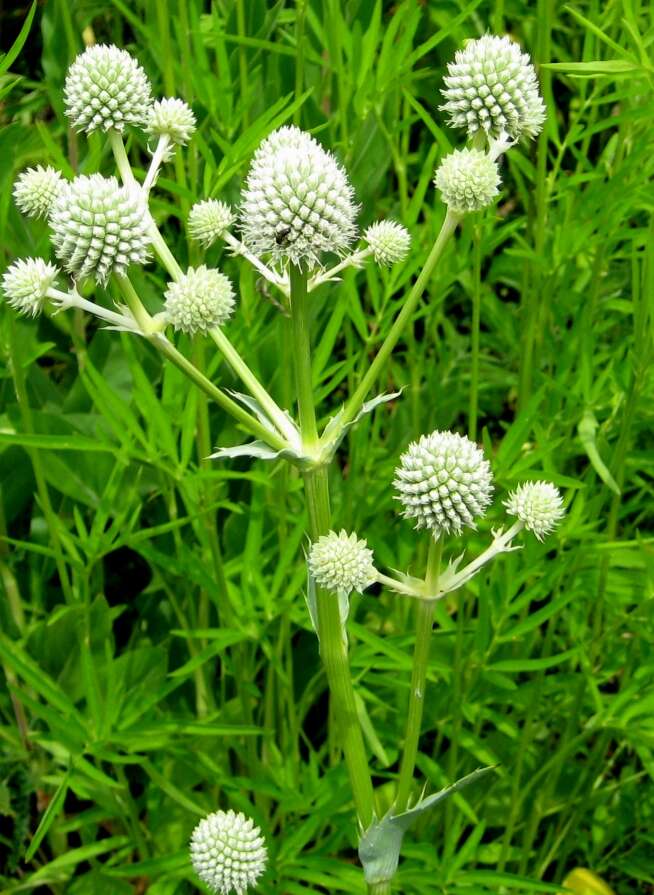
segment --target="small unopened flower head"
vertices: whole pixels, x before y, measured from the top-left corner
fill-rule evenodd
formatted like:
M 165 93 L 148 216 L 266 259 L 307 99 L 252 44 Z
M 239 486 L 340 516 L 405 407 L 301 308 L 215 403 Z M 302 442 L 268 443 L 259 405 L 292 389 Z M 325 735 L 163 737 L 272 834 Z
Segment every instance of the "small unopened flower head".
M 227 230 L 234 224 L 235 216 L 230 206 L 222 201 L 212 199 L 199 202 L 193 205 L 190 211 L 188 221 L 188 227 L 191 238 L 199 242 L 206 248 L 222 237 Z
M 59 273 L 58 268 L 38 258 L 16 260 L 4 273 L 1 283 L 2 289 L 5 294 L 8 304 L 21 314 L 35 316 L 41 312 L 48 291 L 53 284 Z
M 540 95 L 536 73 L 528 54 L 522 52 L 519 46 L 508 37 L 485 35 L 479 39 L 468 41 L 463 49 L 456 53 L 454 62 L 448 64 L 448 75 L 444 78 L 445 86 L 442 93 L 446 101 L 441 108 L 449 113 L 451 126 L 465 128 L 470 137 L 480 131 L 495 139 L 504 133 L 514 141 L 523 135 L 534 138 L 540 131 L 545 118 L 545 106 Z
M 243 238 L 248 248 L 256 254 L 270 254 L 275 261 L 288 260 L 297 265 L 313 267 L 325 252 L 344 253 L 354 238 L 357 208 L 353 200 L 353 190 L 346 173 L 333 156 L 310 135 L 293 126 L 285 126 L 272 133 L 256 151 L 247 177 L 240 215 Z
M 242 813 L 218 811 L 207 816 L 194 829 L 190 844 L 191 861 L 197 874 L 213 893 L 244 895 L 248 889 L 254 886 L 265 870 L 267 861 L 267 850 L 260 828 Z
M 53 202 L 63 183 L 61 173 L 51 166 L 43 167 L 39 165 L 34 168 L 29 168 L 21 173 L 14 184 L 13 193 L 16 204 L 20 211 L 31 218 L 46 218 L 50 213 Z
M 466 437 L 452 432 L 434 431 L 411 444 L 401 457 L 394 484 L 405 518 L 414 519 L 418 529 L 427 527 L 436 538 L 442 533 L 459 533 L 464 526 L 475 527 L 475 519 L 483 516 L 490 502 L 493 489 L 490 465 L 479 448 Z
M 202 265 L 197 268 L 189 268 L 181 278 L 168 284 L 165 294 L 165 315 L 174 328 L 193 335 L 198 332 L 205 332 L 226 322 L 232 314 L 235 306 L 234 292 L 230 280 L 217 270 Z
M 155 136 L 168 136 L 173 143 L 183 146 L 189 141 L 196 129 L 196 119 L 190 106 L 179 98 L 165 98 L 154 103 L 150 109 L 146 128 L 147 132 Z
M 367 546 L 367 541 L 358 539 L 355 533 L 348 534 L 342 529 L 339 535 L 332 531 L 321 537 L 312 545 L 308 560 L 310 571 L 318 585 L 336 593 L 342 592 L 348 594 L 354 591 L 361 592 L 375 581 L 377 575 L 373 562 L 373 553 Z
M 105 178 L 97 173 L 89 176 L 80 176 L 64 186 L 54 201 L 50 218 L 50 223 L 53 233 L 52 239 L 57 256 L 69 273 L 81 278 L 93 276 L 100 285 L 105 283 L 112 272 L 123 276 L 130 264 L 142 264 L 147 261 L 149 244 L 148 230 L 150 217 L 141 193 L 137 187 L 121 187 L 115 177 Z
M 521 484 L 512 492 L 504 503 L 508 513 L 523 522 L 526 529 L 534 533 L 537 538 L 541 540 L 555 529 L 561 519 L 565 514 L 562 498 L 558 489 L 549 482 L 536 481 Z
M 64 93 L 66 113 L 74 128 L 90 133 L 96 130 L 107 131 L 111 129 L 121 132 L 128 125 L 142 126 L 146 124 L 151 104 L 151 85 L 142 67 L 129 53 L 112 45 L 93 45 L 78 56 L 69 68 L 65 82 Z
M 475 149 L 464 148 L 455 151 L 443 159 L 435 174 L 434 184 L 441 193 L 443 200 L 451 210 L 458 214 L 478 211 L 489 205 L 498 194 L 500 181 L 499 170 L 496 162 L 485 152 Z
M 372 251 L 375 261 L 381 266 L 390 266 L 404 259 L 408 253 L 411 240 L 410 234 L 405 227 L 394 221 L 381 221 L 373 224 L 365 231 L 364 238 Z

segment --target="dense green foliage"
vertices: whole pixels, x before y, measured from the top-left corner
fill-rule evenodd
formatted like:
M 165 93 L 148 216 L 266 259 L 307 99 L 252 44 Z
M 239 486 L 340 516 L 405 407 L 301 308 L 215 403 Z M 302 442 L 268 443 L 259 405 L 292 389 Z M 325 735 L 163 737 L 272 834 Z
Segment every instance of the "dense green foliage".
M 37 9 L 27 36 L 0 64 L 0 268 L 22 255 L 49 255 L 47 226 L 21 218 L 10 196 L 16 174 L 29 164 L 52 163 L 67 173 L 115 170 L 102 138 L 75 136 L 63 116 L 62 89 L 66 68 L 88 40 L 112 42 L 135 53 L 162 95 L 179 95 L 192 105 L 200 130 L 165 170 L 154 193 L 153 211 L 181 264 L 201 260 L 184 235 L 191 202 L 210 195 L 235 203 L 253 149 L 274 126 L 295 121 L 340 155 L 355 185 L 363 225 L 386 215 L 405 223 L 414 240 L 408 261 L 387 272 L 370 266 L 314 293 L 315 383 L 324 423 L 353 388 L 424 262 L 445 212 L 431 184 L 435 165 L 455 139 L 437 108 L 444 67 L 465 39 L 489 31 L 512 33 L 537 60 L 550 118 L 540 139 L 505 156 L 502 199 L 491 210 L 468 218 L 449 246 L 378 390 L 405 390 L 351 430 L 330 473 L 335 525 L 365 535 L 382 565 L 423 573 L 427 541 L 396 515 L 391 484 L 397 457 L 411 439 L 434 428 L 476 429 L 470 420 L 474 306 L 481 306 L 477 437 L 491 456 L 499 493 L 493 511 L 465 544 L 477 551 L 501 517 L 502 493 L 526 477 L 546 477 L 565 492 L 568 511 L 561 529 L 543 545 L 530 537 L 438 610 L 418 767 L 431 791 L 486 763 L 497 770 L 411 831 L 398 878 L 403 893 L 555 892 L 574 866 L 591 867 L 620 895 L 654 891 L 654 605 L 652 313 L 654 309 L 653 10 L 641 0 L 586 0 L 564 8 L 551 0 L 446 2 L 153 0 L 76 3 L 48 0 Z M 213 447 L 243 442 L 243 433 L 140 339 L 103 330 L 78 312 L 24 320 L 0 308 L 0 664 L 8 685 L 0 703 L 0 891 L 171 895 L 198 891 L 185 846 L 198 818 L 220 806 L 247 810 L 266 833 L 272 859 L 261 893 L 363 892 L 349 787 L 335 732 L 330 734 L 325 680 L 305 605 L 305 514 L 300 479 L 284 463 L 206 460 Z M 391 800 L 409 688 L 413 622 L 409 601 L 373 590 L 352 603 L 351 661 L 383 811 Z M 229 336 L 282 405 L 292 405 L 287 321 L 251 270 L 217 246 L 206 255 L 238 284 L 239 307 Z M 180 341 L 218 383 L 237 386 L 212 347 Z M 164 273 L 154 264 L 133 275 L 151 310 L 159 309 Z M 30 11 L 15 4 L 0 14 L 3 50 L 9 50 Z M 133 134 L 130 157 L 147 165 L 146 143 Z

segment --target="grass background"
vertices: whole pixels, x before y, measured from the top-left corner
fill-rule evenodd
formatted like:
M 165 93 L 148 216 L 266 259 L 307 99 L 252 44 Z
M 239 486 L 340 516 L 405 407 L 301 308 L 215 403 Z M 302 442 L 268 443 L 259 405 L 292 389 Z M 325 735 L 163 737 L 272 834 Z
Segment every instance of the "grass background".
M 402 398 L 358 425 L 341 448 L 331 477 L 335 522 L 367 537 L 381 564 L 421 572 L 427 543 L 394 513 L 391 484 L 396 459 L 411 439 L 436 427 L 469 430 L 472 310 L 478 300 L 481 312 L 478 436 L 492 455 L 499 496 L 486 522 L 465 542 L 476 551 L 501 520 L 501 493 L 526 477 L 545 477 L 565 491 L 569 514 L 555 537 L 500 560 L 439 613 L 432 651 L 419 769 L 432 790 L 484 763 L 499 764 L 495 776 L 420 823 L 407 839 L 398 882 L 405 893 L 553 892 L 576 865 L 594 869 L 620 895 L 654 891 L 654 670 L 652 481 L 654 242 L 653 11 L 647 2 L 398 2 L 201 2 L 48 0 L 38 5 L 23 50 L 0 66 L 0 268 L 23 255 L 49 255 L 47 227 L 20 217 L 11 199 L 12 180 L 26 165 L 53 163 L 67 172 L 114 171 L 101 137 L 75 137 L 63 116 L 62 88 L 67 66 L 88 40 L 116 43 L 137 55 L 161 95 L 179 95 L 194 107 L 199 133 L 160 177 L 152 208 L 181 264 L 201 260 L 185 239 L 186 214 L 195 199 L 212 196 L 236 203 L 249 159 L 261 138 L 285 121 L 310 129 L 347 165 L 361 205 L 361 226 L 388 215 L 403 222 L 414 236 L 410 258 L 388 273 L 369 267 L 315 293 L 315 384 L 325 422 L 357 381 L 425 258 L 445 213 L 430 182 L 437 161 L 461 141 L 437 110 L 444 67 L 465 39 L 488 31 L 511 33 L 536 58 L 550 117 L 541 138 L 506 155 L 498 205 L 467 220 L 440 264 L 411 327 L 389 365 L 379 390 L 405 386 Z M 0 660 L 8 687 L 0 693 L 0 892 L 169 895 L 197 891 L 185 845 L 198 818 L 220 806 L 247 810 L 264 829 L 272 854 L 262 893 L 363 892 L 348 785 L 336 737 L 329 733 L 325 682 L 303 600 L 304 501 L 296 474 L 281 464 L 205 461 L 211 446 L 242 442 L 244 436 L 143 343 L 103 330 L 79 313 L 22 320 L 0 308 L 0 578 Z M 405 601 L 374 592 L 356 600 L 350 632 L 352 663 L 382 807 L 390 802 L 408 693 L 413 620 Z M 252 271 L 215 246 L 207 255 L 240 286 L 240 306 L 228 334 L 279 400 L 291 404 L 286 322 Z M 220 383 L 235 385 L 213 349 L 182 341 L 182 347 Z M 9 50 L 30 9 L 18 2 L 0 12 L 2 49 Z M 152 264 L 134 277 L 152 310 L 160 306 L 164 274 Z M 146 144 L 133 133 L 130 150 L 137 168 L 147 164 Z

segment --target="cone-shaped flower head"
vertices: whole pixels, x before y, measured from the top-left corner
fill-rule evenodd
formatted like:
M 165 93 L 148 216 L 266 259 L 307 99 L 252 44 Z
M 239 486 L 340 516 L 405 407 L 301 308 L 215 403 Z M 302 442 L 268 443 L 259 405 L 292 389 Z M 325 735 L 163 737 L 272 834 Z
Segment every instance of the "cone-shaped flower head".
M 235 302 L 233 289 L 230 280 L 217 270 L 202 265 L 197 268 L 189 268 L 181 278 L 168 284 L 165 294 L 165 313 L 168 320 L 176 330 L 181 330 L 192 335 L 198 332 L 205 332 L 226 322 L 233 313 Z
M 106 131 L 110 130 L 123 131 L 126 125 L 144 126 L 147 121 L 152 101 L 150 83 L 142 67 L 129 53 L 112 45 L 93 45 L 77 57 L 68 70 L 64 88 L 65 107 L 67 115 L 75 129 L 90 133 L 96 130 Z
M 181 146 L 186 145 L 196 129 L 196 120 L 191 107 L 179 98 L 165 98 L 154 103 L 150 109 L 146 128 L 147 132 L 155 136 L 168 136 L 173 143 Z
M 61 174 L 51 166 L 44 167 L 40 166 L 33 168 L 28 168 L 20 174 L 14 185 L 13 193 L 16 204 L 20 211 L 31 218 L 46 218 L 50 213 L 52 205 L 63 183 Z
M 1 282 L 2 289 L 5 294 L 8 304 L 21 314 L 34 316 L 41 312 L 48 291 L 53 284 L 59 273 L 58 268 L 38 258 L 16 260 L 6 271 Z
M 267 861 L 267 850 L 260 828 L 242 813 L 230 810 L 212 813 L 201 821 L 193 831 L 190 846 L 191 861 L 197 874 L 212 892 L 227 895 L 233 892 L 237 895 L 245 895 L 247 889 L 254 886 L 265 869 Z
M 540 95 L 536 74 L 529 56 L 521 51 L 520 47 L 507 37 L 485 35 L 479 39 L 468 41 L 463 49 L 456 53 L 454 62 L 449 64 L 442 93 L 446 101 L 441 108 L 449 113 L 451 126 L 466 128 L 469 137 L 480 131 L 495 139 L 503 133 L 514 141 L 523 135 L 534 138 L 540 131 L 545 118 L 545 106 Z
M 188 227 L 191 238 L 199 242 L 206 248 L 222 237 L 225 232 L 233 225 L 235 217 L 231 207 L 222 201 L 211 199 L 195 203 L 189 212 Z
M 451 210 L 459 214 L 478 211 L 489 205 L 498 194 L 500 179 L 497 163 L 484 152 L 476 149 L 465 148 L 461 150 L 456 150 L 444 158 L 435 174 L 434 184 L 441 193 L 443 200 Z
M 68 272 L 80 278 L 93 276 L 100 285 L 105 283 L 112 272 L 124 276 L 130 264 L 142 264 L 147 261 L 149 242 L 148 230 L 150 219 L 148 210 L 138 187 L 120 187 L 115 177 L 105 178 L 98 174 L 79 176 L 62 188 L 53 204 L 50 222 L 56 254 Z
M 355 533 L 349 535 L 342 529 L 339 535 L 332 531 L 321 537 L 312 545 L 308 560 L 310 571 L 318 585 L 336 593 L 342 592 L 348 594 L 354 591 L 361 592 L 376 580 L 376 572 L 373 562 L 373 553 L 367 546 L 367 541 L 358 539 Z
M 270 254 L 275 261 L 288 260 L 297 265 L 312 267 L 318 263 L 322 252 L 344 253 L 355 236 L 355 218 L 357 209 L 353 201 L 353 191 L 345 171 L 330 153 L 324 150 L 314 138 L 296 127 L 286 126 L 272 133 L 256 151 L 248 174 L 242 200 L 241 221 L 244 243 L 256 254 Z
M 518 518 L 524 525 L 526 529 L 534 533 L 537 538 L 541 540 L 553 531 L 565 514 L 562 498 L 557 488 L 549 482 L 537 481 L 520 484 L 515 491 L 510 493 L 504 504 L 509 514 Z
M 394 483 L 399 501 L 403 507 L 403 517 L 416 520 L 416 528 L 428 528 L 436 538 L 442 533 L 459 533 L 464 526 L 475 527 L 475 519 L 483 516 L 490 502 L 493 489 L 490 465 L 479 448 L 466 437 L 452 432 L 434 431 L 411 444 L 405 453 L 401 456 Z
M 373 224 L 365 231 L 364 238 L 372 251 L 375 261 L 381 266 L 390 266 L 404 259 L 408 253 L 411 240 L 409 232 L 401 225 L 393 221 L 381 221 Z

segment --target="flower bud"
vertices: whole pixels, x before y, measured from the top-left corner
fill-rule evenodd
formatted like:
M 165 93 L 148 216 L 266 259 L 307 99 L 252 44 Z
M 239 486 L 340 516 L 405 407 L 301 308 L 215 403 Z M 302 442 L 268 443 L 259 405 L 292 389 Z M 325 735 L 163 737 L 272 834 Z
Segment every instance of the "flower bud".
M 13 193 L 16 204 L 20 211 L 31 218 L 48 218 L 52 205 L 63 183 L 61 174 L 51 166 L 43 167 L 39 165 L 35 168 L 28 168 L 20 174 L 14 185 Z
M 523 522 L 526 529 L 534 533 L 540 541 L 554 530 L 565 513 L 561 496 L 559 490 L 549 482 L 535 481 L 520 484 L 515 491 L 510 493 L 508 498 L 504 503 L 508 513 Z
M 478 211 L 489 205 L 498 194 L 498 188 L 500 181 L 498 166 L 486 153 L 476 149 L 465 148 L 461 150 L 456 150 L 444 158 L 435 174 L 434 184 L 441 193 L 443 200 L 454 213 L 461 214 Z
M 372 251 L 375 261 L 382 266 L 390 266 L 404 259 L 408 253 L 411 240 L 409 232 L 401 225 L 393 221 L 381 221 L 373 224 L 365 231 L 364 238 Z
M 229 895 L 233 892 L 237 895 L 245 895 L 247 889 L 254 886 L 265 870 L 267 861 L 267 850 L 260 828 L 242 813 L 218 811 L 207 816 L 194 829 L 190 844 L 190 853 L 193 866 L 200 879 L 214 893 Z
M 54 282 L 59 273 L 58 268 L 38 258 L 31 258 L 17 260 L 6 270 L 1 282 L 8 304 L 21 314 L 35 316 L 41 312 L 48 291 Z
M 490 502 L 493 489 L 490 465 L 479 448 L 466 437 L 452 432 L 435 431 L 411 444 L 406 452 L 401 456 L 394 483 L 398 499 L 403 507 L 402 516 L 415 520 L 417 529 L 428 528 L 436 539 L 442 532 L 458 534 L 465 525 L 475 529 L 475 519 L 484 515 Z
M 146 131 L 155 136 L 168 136 L 173 143 L 183 146 L 189 141 L 196 129 L 196 120 L 193 112 L 189 105 L 180 99 L 176 98 L 165 98 L 154 103 L 150 110 L 146 127 Z
M 165 294 L 165 315 L 174 328 L 193 335 L 198 332 L 205 332 L 226 322 L 232 315 L 235 304 L 233 288 L 229 279 L 217 270 L 202 265 L 197 268 L 189 268 L 181 278 L 168 284 Z
M 233 224 L 235 217 L 230 206 L 219 200 L 209 199 L 194 204 L 190 211 L 188 221 L 188 227 L 191 238 L 202 244 L 206 249 L 222 236 Z
M 332 531 L 321 537 L 312 545 L 308 559 L 309 569 L 317 584 L 332 592 L 349 594 L 353 591 L 361 592 L 376 580 L 376 572 L 373 562 L 373 555 L 365 540 L 359 540 L 354 532 L 349 535 L 342 529 L 339 535 Z

